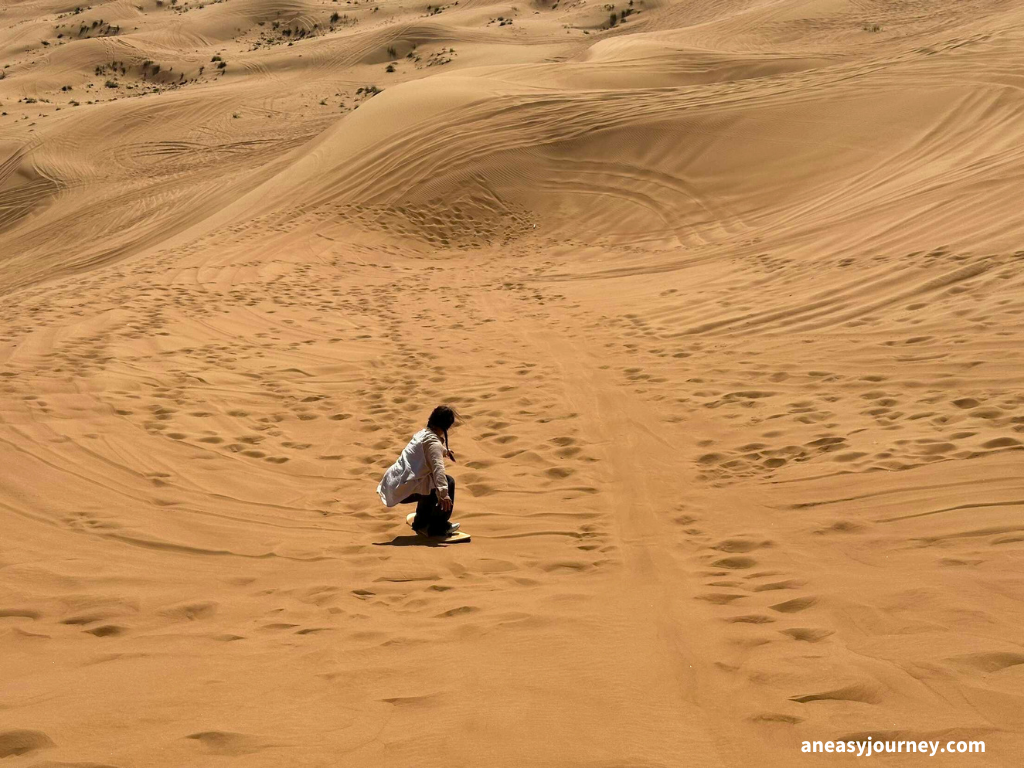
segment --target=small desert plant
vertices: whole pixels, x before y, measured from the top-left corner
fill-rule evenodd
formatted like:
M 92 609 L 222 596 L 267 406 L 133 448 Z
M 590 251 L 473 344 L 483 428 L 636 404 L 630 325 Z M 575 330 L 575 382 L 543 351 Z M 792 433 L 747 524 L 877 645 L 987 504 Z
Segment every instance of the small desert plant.
M 107 79 L 105 83 L 105 87 L 113 89 L 118 87 L 118 83 L 112 80 Z

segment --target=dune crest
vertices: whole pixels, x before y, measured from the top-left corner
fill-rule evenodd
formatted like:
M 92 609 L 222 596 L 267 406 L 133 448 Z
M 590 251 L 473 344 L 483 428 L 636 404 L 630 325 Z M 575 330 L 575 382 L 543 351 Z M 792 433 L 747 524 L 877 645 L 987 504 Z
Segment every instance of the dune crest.
M 1024 100 L 1018 64 L 1024 8 L 1009 0 L 898 2 L 838 0 L 639 0 L 531 4 L 160 0 L 75 6 L 26 0 L 0 13 L 0 521 L 0 754 L 5 766 L 358 765 L 730 766 L 795 764 L 805 740 L 985 740 L 984 765 L 1018 765 L 1021 749 L 1024 377 L 1022 373 Z M 459 408 L 456 518 L 473 540 L 461 547 L 421 544 L 373 492 L 379 477 L 438 402 Z M 964 765 L 960 755 L 936 754 L 936 765 Z

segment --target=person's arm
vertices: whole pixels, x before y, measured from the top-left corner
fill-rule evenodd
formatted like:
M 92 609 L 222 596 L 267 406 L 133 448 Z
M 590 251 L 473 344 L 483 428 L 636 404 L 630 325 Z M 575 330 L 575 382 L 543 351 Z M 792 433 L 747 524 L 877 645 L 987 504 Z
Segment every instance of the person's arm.
M 445 470 L 444 457 L 445 449 L 439 440 L 427 440 L 424 445 L 427 462 L 439 500 L 448 500 L 448 484 Z

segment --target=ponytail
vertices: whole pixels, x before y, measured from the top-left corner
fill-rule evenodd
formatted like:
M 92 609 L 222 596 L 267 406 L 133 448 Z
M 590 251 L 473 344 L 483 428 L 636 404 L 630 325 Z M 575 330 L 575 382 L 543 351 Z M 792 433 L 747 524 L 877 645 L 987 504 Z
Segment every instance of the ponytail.
M 448 442 L 448 430 L 453 426 L 458 415 L 454 409 L 446 405 L 441 405 L 434 408 L 428 419 L 427 427 L 442 432 L 446 454 L 454 459 L 451 452 Z

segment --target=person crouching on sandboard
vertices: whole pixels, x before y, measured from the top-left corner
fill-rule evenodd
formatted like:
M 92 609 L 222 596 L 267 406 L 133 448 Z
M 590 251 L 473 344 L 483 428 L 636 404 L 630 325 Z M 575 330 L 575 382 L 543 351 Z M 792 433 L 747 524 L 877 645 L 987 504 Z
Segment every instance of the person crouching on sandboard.
M 382 502 L 389 508 L 401 504 L 417 503 L 412 528 L 422 536 L 450 536 L 458 530 L 460 523 L 450 523 L 455 493 L 455 479 L 445 473 L 445 456 L 455 462 L 454 455 L 448 446 L 448 430 L 455 424 L 456 412 L 448 406 L 442 404 L 432 411 L 425 428 L 414 435 L 397 460 L 385 473 L 377 489 Z

